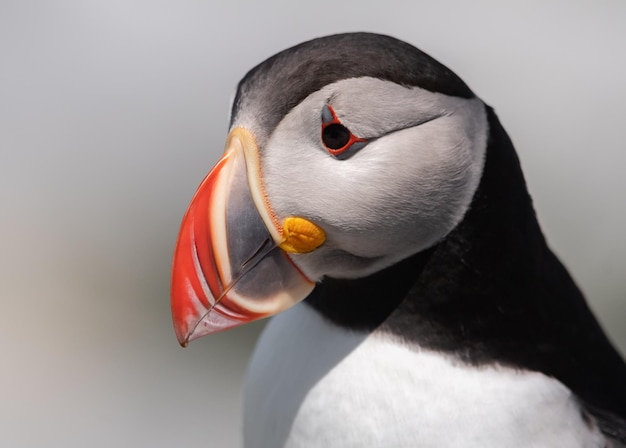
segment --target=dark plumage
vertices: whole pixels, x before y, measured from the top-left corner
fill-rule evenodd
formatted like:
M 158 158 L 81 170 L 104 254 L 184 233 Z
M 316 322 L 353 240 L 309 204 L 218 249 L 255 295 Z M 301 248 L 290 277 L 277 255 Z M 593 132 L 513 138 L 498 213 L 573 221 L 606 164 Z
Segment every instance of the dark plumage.
M 303 43 L 280 52 L 250 70 L 239 83 L 231 114 L 231 125 L 236 119 L 244 96 L 253 101 L 258 110 L 264 129 L 273 129 L 285 115 L 310 94 L 331 83 L 345 79 L 366 76 L 391 81 L 404 86 L 418 86 L 427 90 L 470 99 L 474 94 L 458 76 L 427 54 L 404 42 L 392 37 L 366 33 L 348 33 L 324 37 Z M 267 96 L 274 92 L 280 92 L 279 96 Z

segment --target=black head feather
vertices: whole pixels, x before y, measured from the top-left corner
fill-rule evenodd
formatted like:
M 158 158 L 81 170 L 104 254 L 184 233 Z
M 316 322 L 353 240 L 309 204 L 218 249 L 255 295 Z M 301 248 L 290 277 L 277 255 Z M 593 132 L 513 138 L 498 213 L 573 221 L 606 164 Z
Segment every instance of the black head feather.
M 262 129 L 271 131 L 286 114 L 309 95 L 327 85 L 344 79 L 360 77 L 371 77 L 391 81 L 404 86 L 416 86 L 427 90 L 465 98 L 474 97 L 473 93 L 463 81 L 450 70 L 425 53 L 404 42 L 389 36 L 367 33 L 348 33 L 328 36 L 305 42 L 276 54 L 250 70 L 239 83 L 231 114 L 231 125 L 235 120 L 242 107 L 253 107 Z

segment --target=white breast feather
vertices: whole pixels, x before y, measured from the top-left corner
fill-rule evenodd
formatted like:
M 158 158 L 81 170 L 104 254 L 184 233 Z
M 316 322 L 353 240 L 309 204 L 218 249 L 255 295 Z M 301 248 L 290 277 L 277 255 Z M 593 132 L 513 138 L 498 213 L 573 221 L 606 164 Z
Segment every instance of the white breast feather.
M 244 402 L 244 445 L 249 448 L 304 447 L 462 447 L 466 448 L 567 447 L 604 447 L 605 439 L 597 429 L 584 423 L 579 406 L 569 390 L 559 382 L 540 373 L 515 370 L 503 367 L 473 367 L 456 363 L 437 353 L 410 348 L 381 335 L 367 335 L 347 331 L 329 323 L 305 304 L 300 304 L 273 319 L 260 339 L 248 371 Z

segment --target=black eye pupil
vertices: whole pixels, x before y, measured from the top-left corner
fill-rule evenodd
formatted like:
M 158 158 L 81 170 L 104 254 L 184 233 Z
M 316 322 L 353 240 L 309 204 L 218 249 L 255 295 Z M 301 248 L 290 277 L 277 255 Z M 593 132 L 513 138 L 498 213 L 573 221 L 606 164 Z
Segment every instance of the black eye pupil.
M 342 148 L 349 142 L 350 138 L 350 131 L 346 127 L 342 125 L 337 123 L 333 123 L 324 128 L 322 134 L 322 139 L 327 148 L 335 150 Z

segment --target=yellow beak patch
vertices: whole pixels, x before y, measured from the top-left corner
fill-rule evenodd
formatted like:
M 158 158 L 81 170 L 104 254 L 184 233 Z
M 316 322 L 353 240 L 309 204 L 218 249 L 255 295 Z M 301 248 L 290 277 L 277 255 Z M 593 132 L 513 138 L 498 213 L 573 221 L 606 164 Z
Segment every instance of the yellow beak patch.
M 304 218 L 292 216 L 286 218 L 282 224 L 283 230 L 282 241 L 279 247 L 283 250 L 290 253 L 307 253 L 316 249 L 326 241 L 326 233 L 320 227 Z

